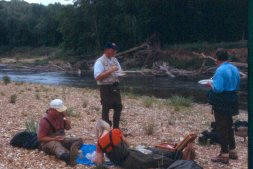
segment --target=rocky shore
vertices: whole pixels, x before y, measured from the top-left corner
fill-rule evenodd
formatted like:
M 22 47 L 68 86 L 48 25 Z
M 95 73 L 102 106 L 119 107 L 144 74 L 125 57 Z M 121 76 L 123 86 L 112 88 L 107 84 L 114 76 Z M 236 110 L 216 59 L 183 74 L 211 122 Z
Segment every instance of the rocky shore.
M 101 108 L 99 94 L 98 90 L 94 90 L 86 88 L 77 88 L 61 86 L 55 86 L 39 85 L 23 83 L 11 83 L 7 85 L 0 81 L 0 169 L 31 168 L 41 169 L 60 168 L 67 168 L 64 163 L 52 156 L 48 156 L 38 150 L 30 150 L 14 148 L 9 145 L 9 141 L 15 133 L 26 129 L 26 123 L 33 121 L 38 121 L 43 115 L 48 106 L 50 100 L 56 98 L 60 98 L 64 100 L 69 109 L 69 113 L 72 123 L 72 129 L 66 133 L 69 136 L 82 137 L 85 143 L 96 143 L 95 128 L 95 121 L 101 117 Z M 211 113 L 211 109 L 209 105 L 192 103 L 188 106 L 176 106 L 163 99 L 150 98 L 137 96 L 132 93 L 122 93 L 124 108 L 122 113 L 121 126 L 127 129 L 124 134 L 129 134 L 127 138 L 133 147 L 139 145 L 147 145 L 151 146 L 163 142 L 179 142 L 189 132 L 201 133 L 203 130 L 207 130 L 214 119 Z M 196 161 L 206 169 L 216 169 L 220 168 L 227 169 L 248 169 L 248 148 L 247 143 L 243 143 L 243 138 L 236 137 L 237 148 L 239 156 L 239 160 L 235 161 L 231 160 L 229 165 L 213 164 L 210 160 L 211 156 L 219 154 L 219 145 L 202 146 L 196 142 L 195 146 L 197 155 Z M 247 120 L 249 115 L 242 113 L 234 119 Z M 75 168 L 80 169 L 93 168 L 78 164 Z M 116 167 L 111 167 L 111 169 L 116 169 Z

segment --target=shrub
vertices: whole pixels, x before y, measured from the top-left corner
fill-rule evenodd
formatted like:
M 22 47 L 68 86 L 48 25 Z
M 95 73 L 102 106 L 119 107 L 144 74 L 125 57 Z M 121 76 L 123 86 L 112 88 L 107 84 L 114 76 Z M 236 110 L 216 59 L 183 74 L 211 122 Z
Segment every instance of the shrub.
M 10 82 L 11 84 L 11 78 L 9 76 L 5 75 L 6 76 L 2 76 L 4 77 L 2 78 L 5 85 L 9 84 Z
M 154 126 L 155 128 L 154 123 L 150 122 L 146 122 L 146 124 L 144 126 L 144 130 L 146 135 L 153 135 L 154 131 Z
M 29 119 L 29 120 L 25 122 L 26 131 L 31 132 L 36 132 L 38 127 L 38 122 L 33 119 L 35 118 L 33 118 Z
M 9 99 L 10 103 L 15 104 L 16 102 L 17 96 L 18 95 L 14 94 L 10 96 L 10 101 Z

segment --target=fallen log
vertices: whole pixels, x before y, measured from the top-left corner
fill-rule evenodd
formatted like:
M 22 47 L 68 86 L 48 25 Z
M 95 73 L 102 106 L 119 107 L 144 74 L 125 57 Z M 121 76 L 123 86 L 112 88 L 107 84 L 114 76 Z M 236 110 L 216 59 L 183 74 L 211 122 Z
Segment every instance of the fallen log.
M 216 62 L 216 59 L 210 56 L 208 56 L 203 53 L 191 52 L 194 54 L 198 56 L 200 56 L 204 58 L 207 58 L 215 62 Z M 236 62 L 229 62 L 236 66 L 241 67 L 249 68 L 248 67 L 248 63 Z
M 171 69 L 167 64 L 166 62 L 162 62 L 162 63 L 155 62 L 153 65 L 153 74 L 157 76 L 168 76 L 172 78 L 177 77 L 169 70 Z
M 132 48 L 122 52 L 116 54 L 114 57 L 123 56 L 127 54 L 131 53 L 138 50 L 148 48 L 149 50 L 150 47 L 148 43 L 143 43 L 142 45 L 135 47 Z
M 51 63 L 51 66 L 53 66 L 57 68 L 62 70 L 63 71 L 67 71 L 65 69 L 55 64 Z
M 194 54 L 198 56 L 202 56 L 203 58 L 207 58 L 212 60 L 212 61 L 216 62 L 216 59 L 210 56 L 208 56 L 203 53 L 191 52 Z M 247 63 L 235 62 L 229 62 L 232 64 L 239 67 L 243 67 L 248 68 L 248 64 Z M 239 71 L 241 72 L 239 72 L 242 77 L 240 78 L 244 79 L 247 78 L 247 74 L 246 73 Z
M 139 46 L 135 47 L 134 47 L 125 51 L 123 51 L 119 53 L 118 52 L 115 56 L 114 54 L 114 57 L 122 56 L 121 57 L 125 55 L 136 51 L 141 49 L 145 49 L 145 48 L 149 49 L 150 47 L 148 43 L 144 43 Z M 87 61 L 88 66 L 89 64 L 93 64 L 96 60 L 94 59 L 92 60 Z

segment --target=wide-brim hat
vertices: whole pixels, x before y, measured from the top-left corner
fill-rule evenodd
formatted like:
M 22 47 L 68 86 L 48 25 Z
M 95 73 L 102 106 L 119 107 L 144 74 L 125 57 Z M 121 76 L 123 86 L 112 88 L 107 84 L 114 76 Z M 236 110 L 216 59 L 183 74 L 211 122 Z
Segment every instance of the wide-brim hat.
M 67 110 L 67 107 L 64 105 L 62 100 L 60 99 L 55 99 L 51 101 L 50 104 L 50 108 L 57 110 L 59 112 L 63 112 Z

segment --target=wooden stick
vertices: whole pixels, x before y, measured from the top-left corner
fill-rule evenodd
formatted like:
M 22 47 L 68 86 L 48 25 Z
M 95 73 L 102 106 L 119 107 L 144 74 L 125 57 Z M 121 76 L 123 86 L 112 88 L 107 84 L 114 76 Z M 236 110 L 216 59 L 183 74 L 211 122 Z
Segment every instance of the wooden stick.
M 207 58 L 203 57 L 203 61 L 201 66 L 198 72 L 201 73 L 202 72 L 204 67 L 206 63 L 206 59 Z

